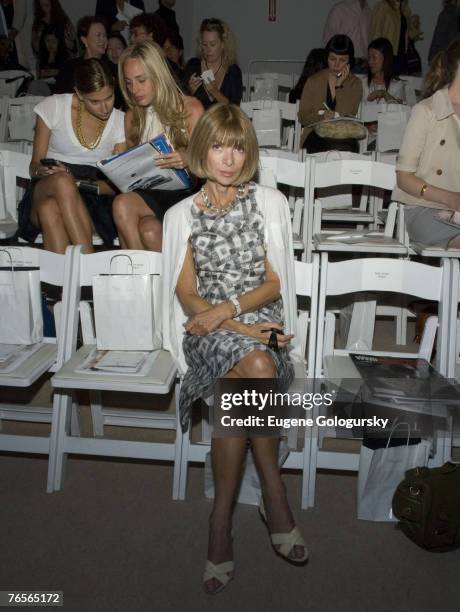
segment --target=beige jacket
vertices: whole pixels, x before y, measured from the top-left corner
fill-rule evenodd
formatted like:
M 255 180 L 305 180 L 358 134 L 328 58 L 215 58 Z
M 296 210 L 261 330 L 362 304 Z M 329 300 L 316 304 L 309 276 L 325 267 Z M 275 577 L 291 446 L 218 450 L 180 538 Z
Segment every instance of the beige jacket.
M 369 30 L 369 42 L 381 37 L 388 39 L 391 43 L 393 48 L 393 54 L 397 55 L 399 43 L 401 24 L 399 4 L 396 0 L 380 0 L 374 7 L 371 14 Z M 408 0 L 402 0 L 402 13 L 406 16 L 409 35 L 411 35 L 411 26 L 410 19 L 411 11 L 408 5 Z
M 327 98 L 328 69 L 324 69 L 309 78 L 306 82 L 302 94 L 298 115 L 300 123 L 305 126 L 302 135 L 302 143 L 313 129 L 305 127 L 320 120 L 319 110 L 325 110 L 323 103 L 325 103 Z M 356 115 L 362 98 L 362 84 L 360 79 L 354 75 L 350 73 L 341 88 L 336 89 L 336 106 L 335 110 L 341 115 Z
M 447 87 L 438 91 L 432 96 L 420 102 L 413 108 L 411 116 L 405 132 L 403 142 L 399 152 L 396 170 L 414 173 L 423 181 L 434 186 L 456 192 L 460 192 L 460 174 L 459 170 L 460 148 L 460 118 L 456 115 L 448 95 Z M 403 203 L 443 209 L 447 207 L 440 203 L 428 201 L 420 197 L 413 197 L 397 187 L 393 190 L 392 199 Z

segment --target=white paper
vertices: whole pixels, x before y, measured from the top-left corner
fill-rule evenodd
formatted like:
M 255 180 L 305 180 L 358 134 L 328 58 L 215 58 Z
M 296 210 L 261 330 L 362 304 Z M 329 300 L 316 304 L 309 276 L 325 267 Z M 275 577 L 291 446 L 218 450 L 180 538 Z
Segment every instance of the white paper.
M 80 366 L 74 371 L 85 374 L 91 373 L 96 374 L 107 374 L 105 375 L 117 374 L 133 376 L 143 376 L 149 370 L 159 354 L 159 350 L 151 351 L 104 351 L 99 350 L 95 347 Z
M 10 345 L 0 344 L 0 353 L 3 357 L 0 361 L 0 374 L 6 374 L 10 373 L 16 369 L 25 361 L 44 346 L 43 342 L 30 345 Z M 5 357 L 9 352 L 9 356 L 5 358 Z

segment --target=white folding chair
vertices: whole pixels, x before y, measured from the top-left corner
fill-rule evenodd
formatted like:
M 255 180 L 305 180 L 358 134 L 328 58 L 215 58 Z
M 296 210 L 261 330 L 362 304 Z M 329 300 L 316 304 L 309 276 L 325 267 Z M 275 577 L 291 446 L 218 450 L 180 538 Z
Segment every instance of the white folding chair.
M 407 104 L 412 107 L 419 101 L 424 85 L 424 81 L 423 77 L 418 77 L 406 75 L 400 77 L 404 84 L 406 99 Z
M 294 104 L 276 100 L 250 100 L 252 101 L 242 102 L 240 107 L 248 116 L 253 121 L 260 146 L 273 146 L 298 153 L 300 148 L 301 126 L 298 120 L 298 103 Z M 262 131 L 258 129 L 259 116 L 264 120 L 271 116 L 273 117 L 271 124 Z
M 311 261 L 312 245 L 308 241 L 312 236 L 311 226 L 313 222 L 313 205 L 309 206 L 310 180 L 310 167 L 304 162 L 292 158 L 295 154 L 284 154 L 278 151 L 273 155 L 268 151 L 261 151 L 259 166 L 259 183 L 274 187 L 281 185 L 287 186 L 291 192 L 289 200 L 291 209 L 293 233 L 293 241 L 294 251 L 302 251 L 302 260 Z
M 319 271 L 319 260 L 316 255 L 311 263 L 295 261 L 295 272 L 296 292 L 297 296 L 310 298 L 310 306 L 308 311 L 298 311 L 297 326 L 297 333 L 293 341 L 293 350 L 290 355 L 294 363 L 296 381 L 304 381 L 313 378 L 316 336 L 314 329 L 316 322 L 318 277 Z M 310 445 L 311 437 L 309 431 L 305 430 L 304 435 L 304 445 L 302 450 L 291 450 L 287 460 L 283 465 L 283 469 L 293 469 L 302 471 L 302 482 L 301 507 L 306 509 L 309 497 L 308 486 L 310 477 L 309 468 L 311 450 Z M 190 437 L 190 425 L 188 431 L 183 438 L 183 443 L 180 475 L 179 498 L 185 500 L 188 474 L 188 464 L 192 462 L 204 463 L 210 444 L 192 443 Z M 288 439 L 293 446 L 297 446 L 297 429 L 293 429 L 288 435 Z M 295 389 L 299 390 L 299 383 L 295 382 Z
M 10 238 L 14 235 L 17 229 L 17 206 L 24 192 L 26 186 L 26 182 L 30 180 L 29 167 L 31 156 L 26 154 L 7 150 L 0 150 L 0 239 Z
M 33 110 L 38 103 L 44 99 L 43 96 L 25 96 L 17 98 L 10 98 L 8 105 L 8 139 L 14 141 L 26 141 L 33 142 L 35 129 L 36 116 Z
M 0 72 L 0 96 L 12 97 L 16 96 L 16 94 L 26 78 L 30 77 L 32 75 L 30 73 L 23 70 L 5 70 Z
M 83 363 L 95 346 L 96 339 L 88 317 L 88 310 L 83 307 L 82 324 L 85 343 L 75 352 L 67 363 L 52 377 L 52 384 L 59 394 L 59 419 L 53 432 L 50 451 L 55 459 L 54 471 L 48 475 L 53 490 L 60 490 L 64 482 L 64 465 L 68 453 L 103 456 L 122 457 L 167 461 L 173 462 L 173 499 L 178 499 L 180 459 L 182 444 L 182 434 L 176 411 L 149 410 L 145 412 L 123 408 L 107 410 L 101 406 L 95 407 L 103 426 L 107 424 L 130 427 L 145 427 L 175 430 L 175 441 L 171 443 L 149 442 L 101 438 L 75 438 L 69 430 L 69 422 L 72 393 L 75 389 L 84 389 L 95 392 L 108 391 L 130 394 L 169 394 L 176 376 L 176 368 L 169 352 L 160 349 L 155 360 L 146 373 L 133 375 L 78 371 Z M 75 291 L 71 298 L 69 319 L 67 333 L 75 348 L 77 336 L 81 289 L 91 287 L 95 275 L 108 273 L 113 255 L 126 255 L 131 262 L 136 273 L 161 274 L 161 254 L 145 251 L 107 251 L 83 256 L 80 246 L 74 248 L 76 255 L 75 272 L 78 280 Z M 123 263 L 124 258 L 117 258 L 117 264 Z M 176 405 L 178 400 L 178 386 L 176 386 Z M 115 272 L 128 271 L 116 268 Z M 161 321 L 155 323 L 161 326 Z
M 263 73 L 249 74 L 249 100 L 279 100 L 288 101 L 289 92 L 294 87 L 293 74 L 276 73 L 273 72 L 269 73 Z
M 440 356 L 440 374 L 446 374 L 447 344 L 449 319 L 448 314 L 449 284 L 449 262 L 445 261 L 440 268 L 412 261 L 386 258 L 378 259 L 373 258 L 348 260 L 335 263 L 328 262 L 326 254 L 323 254 L 321 260 L 320 285 L 318 307 L 318 323 L 315 372 L 317 379 L 326 376 L 331 379 L 342 379 L 350 377 L 350 368 L 348 363 L 350 351 L 336 349 L 333 345 L 333 326 L 330 322 L 333 315 L 330 313 L 326 314 L 328 296 L 336 296 L 365 291 L 374 292 L 379 296 L 386 293 L 400 293 L 439 303 L 438 322 L 434 317 L 425 328 L 425 333 L 418 352 L 412 353 L 393 351 L 357 351 L 364 354 L 430 359 L 437 325 L 441 341 L 438 345 Z M 313 427 L 312 432 L 309 495 L 309 506 L 314 504 L 316 470 L 320 468 L 357 471 L 358 467 L 358 458 L 357 454 L 338 452 L 327 452 L 319 448 L 319 436 L 318 427 Z M 438 435 L 436 456 L 434 462 L 442 462 L 445 456 L 445 439 Z M 357 378 L 355 372 L 351 377 Z M 326 325 L 326 317 L 329 321 Z
M 399 151 L 402 143 L 406 127 L 410 117 L 411 111 L 411 107 L 407 105 L 388 104 L 385 109 L 383 108 L 379 109 L 378 117 L 377 124 L 378 122 L 376 145 L 376 151 L 380 152 L 393 151 Z
M 38 268 L 41 283 L 62 289 L 61 301 L 54 306 L 54 315 L 57 338 L 45 337 L 38 350 L 32 353 L 25 361 L 21 362 L 13 369 L 3 372 L 0 367 L 0 387 L 28 389 L 46 373 L 58 370 L 69 357 L 71 352 L 66 332 L 68 322 L 67 316 L 70 297 L 74 280 L 71 247 L 67 251 L 65 256 L 30 247 L 0 247 L 0 265 L 8 267 L 13 263 L 15 271 L 22 268 Z M 50 423 L 56 418 L 57 398 L 53 397 L 52 406 L 37 405 L 33 403 L 23 404 L 1 402 L 0 407 L 0 430 L 2 427 L 2 421 L 16 421 L 40 423 Z M 0 451 L 49 454 L 50 467 L 52 463 L 52 457 L 49 452 L 50 436 L 19 435 L 0 433 Z M 72 410 L 71 423 L 74 435 L 79 435 L 77 412 Z M 2 317 L 9 317 L 11 313 L 2 312 Z

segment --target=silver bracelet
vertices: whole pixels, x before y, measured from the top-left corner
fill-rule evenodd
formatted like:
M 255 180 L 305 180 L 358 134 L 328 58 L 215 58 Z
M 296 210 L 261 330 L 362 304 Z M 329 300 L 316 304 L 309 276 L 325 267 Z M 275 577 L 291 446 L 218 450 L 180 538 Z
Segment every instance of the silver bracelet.
M 231 297 L 229 300 L 230 303 L 232 303 L 235 309 L 235 314 L 233 318 L 238 317 L 241 313 L 242 312 L 241 305 L 237 297 Z

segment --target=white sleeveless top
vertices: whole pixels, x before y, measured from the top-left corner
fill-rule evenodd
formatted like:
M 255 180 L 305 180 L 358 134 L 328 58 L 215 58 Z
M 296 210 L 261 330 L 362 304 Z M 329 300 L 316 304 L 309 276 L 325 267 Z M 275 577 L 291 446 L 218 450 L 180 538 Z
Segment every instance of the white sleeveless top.
M 114 108 L 104 128 L 100 142 L 95 149 L 87 149 L 79 142 L 72 126 L 71 111 L 73 94 L 57 94 L 45 98 L 39 104 L 34 107 L 34 111 L 44 122 L 51 131 L 49 146 L 46 156 L 64 162 L 76 164 L 96 165 L 97 161 L 109 157 L 113 154 L 114 145 L 125 142 L 124 125 L 124 113 Z
M 152 106 L 149 106 L 146 112 L 146 121 L 143 133 L 141 139 L 142 143 L 146 142 L 159 135 L 166 132 L 157 114 L 154 110 Z

